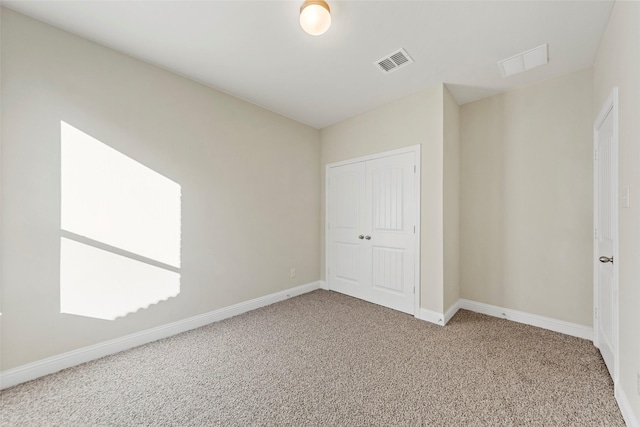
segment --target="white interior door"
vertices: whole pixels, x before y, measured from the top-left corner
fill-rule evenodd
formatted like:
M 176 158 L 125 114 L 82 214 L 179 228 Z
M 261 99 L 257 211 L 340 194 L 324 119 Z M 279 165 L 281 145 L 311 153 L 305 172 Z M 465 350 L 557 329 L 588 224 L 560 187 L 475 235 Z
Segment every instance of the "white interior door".
M 617 329 L 618 321 L 617 258 L 618 236 L 617 228 L 618 206 L 618 194 L 617 175 L 618 171 L 616 122 L 617 118 L 617 109 L 613 109 L 615 96 L 611 97 L 596 123 L 595 136 L 594 170 L 594 218 L 595 222 L 594 269 L 594 343 L 599 349 L 613 379 L 617 381 Z
M 416 177 L 416 153 L 412 151 L 384 156 L 328 167 L 327 277 L 329 289 L 401 311 L 414 314 L 417 282 L 417 260 L 419 190 Z
M 366 163 L 366 192 L 368 212 L 365 217 L 364 228 L 371 240 L 365 238 L 364 247 L 367 263 L 367 269 L 364 279 L 369 286 L 369 301 L 401 311 L 414 314 L 415 257 L 414 252 L 416 213 L 414 182 L 414 156 L 412 152 L 398 155 L 371 160 Z
M 330 169 L 328 202 L 330 207 L 328 216 L 329 226 L 327 244 L 329 249 L 327 262 L 329 266 L 328 282 L 330 285 L 330 289 L 359 298 L 366 298 L 366 293 L 363 282 L 365 258 L 362 249 L 362 240 L 357 237 L 362 235 L 362 224 L 364 220 L 365 194 L 365 162 L 358 162 Z

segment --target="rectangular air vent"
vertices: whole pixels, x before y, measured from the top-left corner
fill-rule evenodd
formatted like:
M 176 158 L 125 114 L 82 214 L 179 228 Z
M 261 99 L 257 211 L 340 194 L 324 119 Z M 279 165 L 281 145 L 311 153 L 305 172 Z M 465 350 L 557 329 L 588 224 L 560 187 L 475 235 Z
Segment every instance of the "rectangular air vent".
M 399 49 L 398 51 L 394 52 L 389 55 L 384 57 L 379 60 L 373 63 L 378 67 L 386 74 L 399 69 L 413 62 L 413 60 L 404 49 Z
M 540 46 L 505 59 L 498 62 L 498 67 L 503 77 L 507 77 L 548 63 L 548 45 L 546 44 Z

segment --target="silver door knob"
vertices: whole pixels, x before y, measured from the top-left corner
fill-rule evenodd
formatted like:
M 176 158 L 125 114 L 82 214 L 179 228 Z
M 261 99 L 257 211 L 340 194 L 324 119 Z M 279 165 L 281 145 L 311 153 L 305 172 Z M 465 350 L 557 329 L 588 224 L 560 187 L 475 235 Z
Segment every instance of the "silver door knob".
M 365 236 L 366 241 L 367 240 L 371 240 L 371 236 L 370 235 L 366 235 L 368 236 Z
M 599 259 L 600 262 L 605 263 L 613 263 L 614 261 L 613 257 L 609 257 L 611 258 L 605 256 L 601 256 Z
M 360 235 L 359 234 L 358 239 L 364 239 L 364 235 Z

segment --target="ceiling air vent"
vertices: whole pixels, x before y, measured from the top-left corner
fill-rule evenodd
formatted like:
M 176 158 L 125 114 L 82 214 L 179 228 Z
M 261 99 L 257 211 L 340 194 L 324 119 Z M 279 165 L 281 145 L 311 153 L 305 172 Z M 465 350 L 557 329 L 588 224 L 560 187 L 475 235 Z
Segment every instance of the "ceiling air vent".
M 497 62 L 498 67 L 503 77 L 507 77 L 548 63 L 548 44 L 544 44 L 533 49 L 521 53 Z
M 376 65 L 386 74 L 399 69 L 413 62 L 413 60 L 404 49 L 401 49 L 375 62 Z

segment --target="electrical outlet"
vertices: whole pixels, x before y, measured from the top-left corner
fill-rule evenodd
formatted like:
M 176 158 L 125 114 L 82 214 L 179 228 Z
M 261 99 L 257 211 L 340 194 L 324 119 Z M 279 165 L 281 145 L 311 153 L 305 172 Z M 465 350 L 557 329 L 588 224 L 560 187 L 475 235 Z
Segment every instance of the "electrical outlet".
M 296 270 L 295 268 L 291 268 L 290 273 L 290 278 L 295 278 L 296 276 Z

